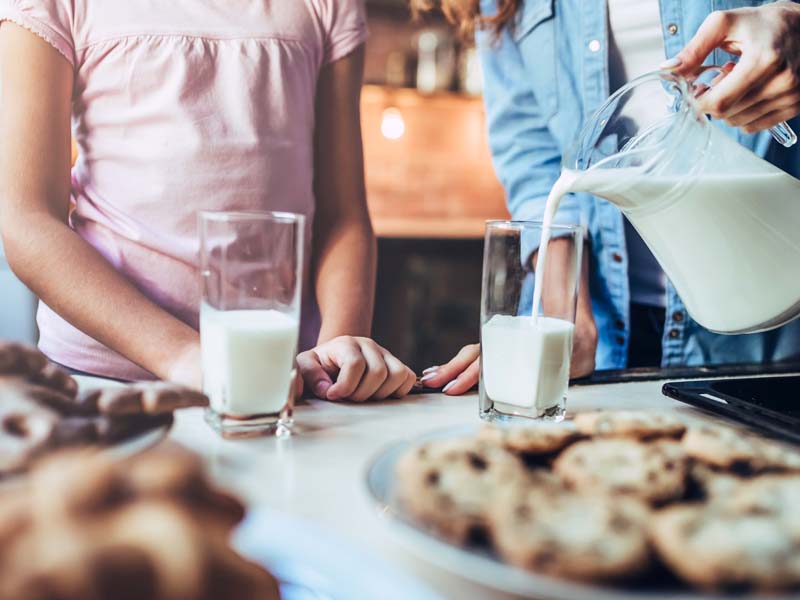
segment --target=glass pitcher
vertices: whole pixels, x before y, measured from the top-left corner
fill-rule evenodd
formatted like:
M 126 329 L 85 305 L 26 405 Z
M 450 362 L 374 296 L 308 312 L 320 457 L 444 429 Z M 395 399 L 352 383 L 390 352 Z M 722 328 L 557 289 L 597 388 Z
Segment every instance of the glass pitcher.
M 669 72 L 656 72 L 637 78 L 619 90 L 593 115 L 564 159 L 564 173 L 574 178 L 569 190 L 601 196 L 619 207 L 644 240 L 679 293 L 690 315 L 708 330 L 729 334 L 762 331 L 778 327 L 800 315 L 800 182 L 735 142 L 697 110 L 692 83 Z M 785 146 L 797 141 L 789 126 L 781 123 L 772 133 Z

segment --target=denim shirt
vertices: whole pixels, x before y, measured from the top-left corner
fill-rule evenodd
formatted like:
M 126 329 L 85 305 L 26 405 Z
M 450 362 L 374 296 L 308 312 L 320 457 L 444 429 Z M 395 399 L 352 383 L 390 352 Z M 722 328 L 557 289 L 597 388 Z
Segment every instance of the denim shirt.
M 476 36 L 486 81 L 484 93 L 491 149 L 496 172 L 506 191 L 508 206 L 513 218 L 521 220 L 542 220 L 547 193 L 560 174 L 562 155 L 575 140 L 587 119 L 609 96 L 607 4 L 604 0 L 525 0 L 515 24 L 496 39 L 492 32 L 482 31 Z M 628 261 L 622 213 L 609 202 L 586 194 L 571 194 L 563 200 L 555 222 L 584 224 L 590 241 L 590 292 L 599 335 L 596 363 L 598 370 L 626 367 L 629 337 L 629 306 Z M 690 317 L 672 285 L 668 283 L 662 366 L 690 366 L 725 363 L 771 362 L 800 357 L 800 319 L 767 333 L 740 335 L 718 335 L 705 330 Z M 660 0 L 663 37 L 667 59 L 677 54 L 690 39 L 711 11 L 767 4 L 757 0 Z M 773 142 L 769 132 L 752 135 L 718 124 L 740 143 L 795 176 L 800 175 L 800 143 L 788 150 Z M 706 63 L 720 65 L 735 58 L 718 49 Z M 495 0 L 481 0 L 483 15 L 495 14 Z M 796 119 L 790 124 L 800 133 L 800 120 Z M 800 273 L 787 273 L 786 277 L 798 277 Z

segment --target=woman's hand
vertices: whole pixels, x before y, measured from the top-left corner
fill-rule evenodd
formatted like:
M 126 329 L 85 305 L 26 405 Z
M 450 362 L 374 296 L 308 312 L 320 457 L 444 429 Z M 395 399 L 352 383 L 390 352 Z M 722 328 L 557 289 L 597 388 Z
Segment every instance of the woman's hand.
M 455 357 L 445 365 L 431 367 L 425 370 L 421 381 L 426 387 L 435 388 L 443 388 L 442 392 L 448 395 L 460 395 L 466 393 L 478 383 L 480 374 L 480 344 L 472 344 L 463 347 Z M 570 378 L 576 378 L 583 377 L 591 374 L 594 370 L 598 334 L 593 315 L 590 311 L 579 311 L 576 318 L 573 342 L 573 349 L 570 367 Z
M 437 388 L 442 388 L 443 393 L 450 395 L 460 395 L 466 393 L 478 383 L 480 372 L 480 344 L 472 344 L 463 347 L 454 358 L 444 365 L 431 367 L 423 372 L 422 382 L 426 387 Z
M 706 19 L 694 37 L 676 57 L 661 66 L 691 77 L 714 49 L 718 48 L 741 57 L 733 68 L 726 68 L 716 84 L 698 99 L 699 109 L 717 119 L 723 119 L 729 124 L 751 133 L 767 129 L 800 114 L 800 6 L 790 2 L 778 2 L 759 7 L 713 12 Z
M 297 360 L 299 369 L 307 388 L 320 398 L 330 400 L 348 400 L 359 402 L 370 400 L 382 400 L 390 397 L 399 398 L 407 395 L 416 382 L 416 374 L 398 359 L 371 339 L 363 337 L 341 336 L 322 344 L 311 350 L 299 354 Z

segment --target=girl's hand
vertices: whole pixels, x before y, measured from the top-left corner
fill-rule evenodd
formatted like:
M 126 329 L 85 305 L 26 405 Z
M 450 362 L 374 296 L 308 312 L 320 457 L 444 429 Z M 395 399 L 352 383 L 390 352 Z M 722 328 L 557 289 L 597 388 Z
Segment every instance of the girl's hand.
M 706 19 L 694 37 L 676 57 L 661 66 L 691 77 L 714 49 L 718 48 L 741 57 L 737 64 L 731 68 L 726 68 L 716 84 L 698 99 L 699 108 L 705 113 L 750 133 L 764 130 L 800 114 L 800 6 L 789 2 L 778 2 L 759 7 L 713 12 Z
M 348 400 L 359 402 L 370 400 L 382 400 L 390 397 L 399 398 L 407 395 L 416 382 L 416 374 L 398 359 L 371 339 L 363 337 L 341 336 L 322 344 L 311 350 L 299 354 L 297 360 L 298 367 L 306 385 L 318 398 L 330 400 Z

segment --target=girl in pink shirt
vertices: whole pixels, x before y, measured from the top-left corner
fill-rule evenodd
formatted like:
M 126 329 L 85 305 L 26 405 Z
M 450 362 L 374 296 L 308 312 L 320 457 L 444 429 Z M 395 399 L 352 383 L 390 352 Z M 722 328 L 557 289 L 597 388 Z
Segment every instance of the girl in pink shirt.
M 364 400 L 408 393 L 415 375 L 391 354 L 368 338 L 373 306 L 375 243 L 365 203 L 359 108 L 366 24 L 361 0 L 0 0 L 0 74 L 4 99 L 0 111 L 0 220 L 7 258 L 17 274 L 41 299 L 38 317 L 41 349 L 53 360 L 77 370 L 123 379 L 164 378 L 196 386 L 200 384 L 198 317 L 199 302 L 197 213 L 201 210 L 280 210 L 306 214 L 310 229 L 299 365 L 307 386 L 321 398 Z M 80 158 L 71 170 L 70 134 L 76 139 Z

